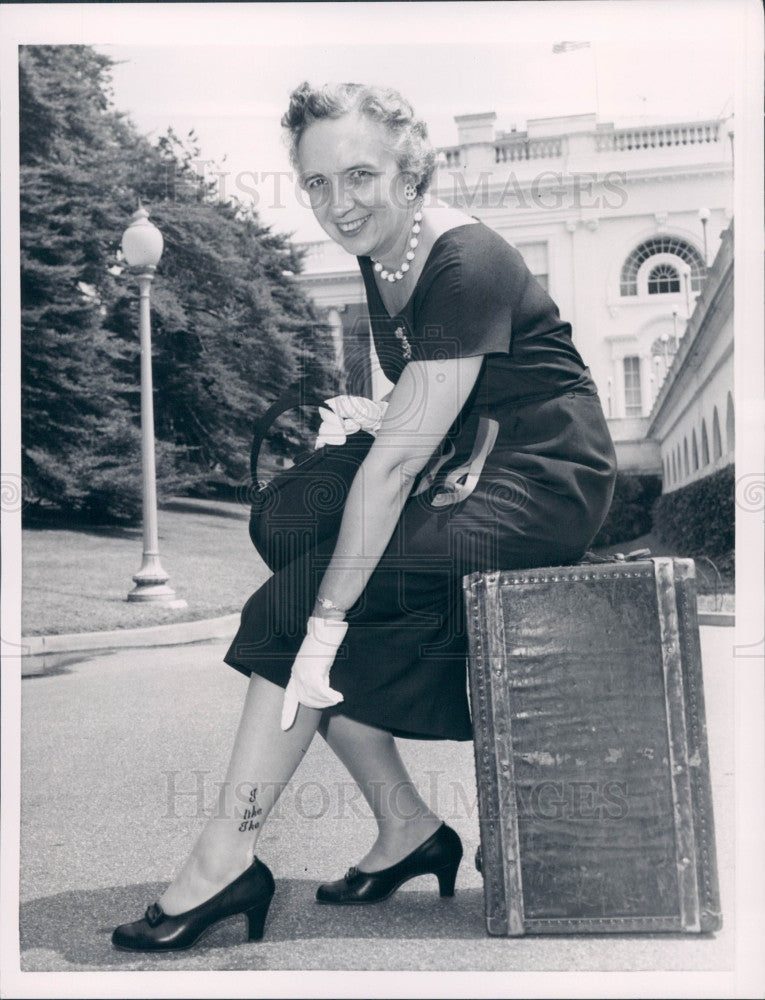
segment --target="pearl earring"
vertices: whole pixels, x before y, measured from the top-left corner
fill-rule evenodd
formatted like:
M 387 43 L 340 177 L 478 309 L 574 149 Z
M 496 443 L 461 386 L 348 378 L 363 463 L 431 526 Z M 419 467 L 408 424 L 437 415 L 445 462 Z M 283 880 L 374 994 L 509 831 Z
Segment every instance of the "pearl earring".
M 404 194 L 405 198 L 409 201 L 413 201 L 417 196 L 417 190 L 414 184 L 408 181 L 404 188 Z

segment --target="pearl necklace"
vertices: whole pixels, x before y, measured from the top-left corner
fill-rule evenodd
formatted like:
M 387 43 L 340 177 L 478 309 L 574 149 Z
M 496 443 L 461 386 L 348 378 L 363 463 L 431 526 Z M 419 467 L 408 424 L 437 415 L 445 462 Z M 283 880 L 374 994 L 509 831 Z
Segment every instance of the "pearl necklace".
M 375 272 L 377 272 L 382 280 L 390 282 L 395 282 L 401 280 L 409 269 L 415 256 L 415 252 L 419 242 L 418 235 L 421 229 L 422 212 L 418 210 L 414 215 L 410 238 L 408 242 L 408 249 L 405 255 L 405 259 L 396 271 L 389 271 L 385 269 L 382 263 L 372 258 Z

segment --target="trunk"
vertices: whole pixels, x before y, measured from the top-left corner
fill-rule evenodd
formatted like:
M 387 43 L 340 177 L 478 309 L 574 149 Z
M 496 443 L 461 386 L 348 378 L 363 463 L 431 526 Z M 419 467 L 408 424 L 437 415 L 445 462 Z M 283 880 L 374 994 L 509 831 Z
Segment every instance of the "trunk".
M 656 559 L 470 575 L 464 578 L 470 645 L 470 672 L 487 929 L 494 935 L 625 932 L 708 932 L 721 927 L 693 560 Z

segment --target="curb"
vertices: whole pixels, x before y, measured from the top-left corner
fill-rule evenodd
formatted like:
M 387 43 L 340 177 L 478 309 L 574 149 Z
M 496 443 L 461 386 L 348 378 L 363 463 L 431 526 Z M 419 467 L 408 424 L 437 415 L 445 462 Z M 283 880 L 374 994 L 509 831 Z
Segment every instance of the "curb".
M 25 651 L 21 658 L 21 677 L 40 676 L 57 669 L 65 663 L 81 659 L 75 654 L 101 652 L 124 648 L 140 648 L 170 645 L 177 645 L 231 638 L 235 632 L 240 620 L 240 612 L 216 618 L 148 627 L 140 629 L 25 637 L 21 640 Z M 735 615 L 730 613 L 712 612 L 698 612 L 698 622 L 699 626 L 734 627 Z
M 21 658 L 21 677 L 44 675 L 50 669 L 59 667 L 64 660 L 78 659 L 72 654 L 100 652 L 126 648 L 135 648 L 172 645 L 181 645 L 218 639 L 232 639 L 240 621 L 240 611 L 222 617 L 142 628 L 83 633 L 22 637 L 21 644 L 26 649 Z
M 703 612 L 699 611 L 697 615 L 699 626 L 720 626 L 731 627 L 735 626 L 735 614 L 722 612 Z

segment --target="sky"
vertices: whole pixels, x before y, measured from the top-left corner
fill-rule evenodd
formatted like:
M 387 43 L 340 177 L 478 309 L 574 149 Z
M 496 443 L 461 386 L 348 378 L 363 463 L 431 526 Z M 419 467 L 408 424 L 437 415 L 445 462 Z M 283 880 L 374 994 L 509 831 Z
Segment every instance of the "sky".
M 385 41 L 381 15 L 400 11 L 400 5 L 316 4 L 324 13 L 314 44 L 299 44 L 307 26 L 296 32 L 295 44 L 275 25 L 264 19 L 241 18 L 241 30 L 223 46 L 214 32 L 209 44 L 185 41 L 96 45 L 118 62 L 113 71 L 115 105 L 128 112 L 141 131 L 157 137 L 170 125 L 182 136 L 194 128 L 202 154 L 197 169 L 216 179 L 223 193 L 256 199 L 263 221 L 304 241 L 325 237 L 306 206 L 299 204 L 288 178 L 278 183 L 268 172 L 290 170 L 279 124 L 292 88 L 304 79 L 317 84 L 348 79 L 397 87 L 427 122 L 434 145 L 456 144 L 455 114 L 495 111 L 497 130 L 523 129 L 529 118 L 595 112 L 601 122 L 701 120 L 731 114 L 734 109 L 734 68 L 739 51 L 735 19 L 721 15 L 727 5 L 696 4 L 692 20 L 688 3 L 647 1 L 633 4 L 621 18 L 602 14 L 622 5 L 566 4 L 483 4 L 482 9 L 468 3 L 420 5 L 420 15 L 433 11 L 420 32 L 401 30 L 400 41 Z M 552 45 L 564 40 L 590 41 L 589 47 L 557 55 Z M 635 20 L 636 8 L 653 15 L 654 30 L 647 34 L 643 18 Z M 588 16 L 597 5 L 600 17 Z M 572 7 L 581 17 L 571 21 Z

